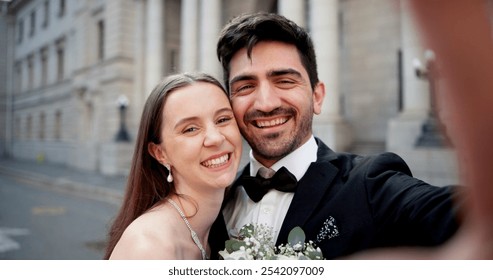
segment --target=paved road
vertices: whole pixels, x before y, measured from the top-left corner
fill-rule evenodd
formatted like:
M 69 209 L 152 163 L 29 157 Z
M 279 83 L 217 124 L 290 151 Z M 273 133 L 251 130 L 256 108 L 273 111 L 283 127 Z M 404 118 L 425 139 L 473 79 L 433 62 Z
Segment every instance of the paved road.
M 70 260 L 101 259 L 103 252 L 103 244 L 110 221 L 117 211 L 117 205 L 113 203 L 92 199 L 69 192 L 54 191 L 42 186 L 32 184 L 6 176 L 0 176 L 0 259 L 21 260 Z

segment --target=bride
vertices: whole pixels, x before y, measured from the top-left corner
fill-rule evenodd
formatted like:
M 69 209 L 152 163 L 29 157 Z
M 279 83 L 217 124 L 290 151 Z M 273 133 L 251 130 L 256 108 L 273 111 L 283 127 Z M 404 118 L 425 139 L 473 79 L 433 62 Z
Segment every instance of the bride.
M 148 98 L 144 107 L 123 203 L 109 233 L 109 242 L 104 259 L 207 259 L 210 253 L 207 242 L 210 228 L 219 213 L 225 190 L 234 180 L 240 161 L 242 146 L 242 140 L 226 93 L 220 83 L 210 75 L 199 73 L 186 73 L 169 76 L 156 86 Z

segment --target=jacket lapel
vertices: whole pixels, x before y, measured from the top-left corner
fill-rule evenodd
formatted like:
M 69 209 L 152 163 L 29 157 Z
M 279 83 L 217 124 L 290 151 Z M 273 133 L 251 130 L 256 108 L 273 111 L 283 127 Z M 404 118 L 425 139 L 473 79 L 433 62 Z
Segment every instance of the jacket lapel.
M 312 163 L 303 177 L 299 182 L 297 190 L 294 196 L 282 225 L 276 244 L 279 245 L 287 240 L 287 237 L 292 228 L 299 226 L 303 226 L 319 204 L 327 191 L 329 190 L 333 180 L 340 170 L 330 162 L 337 159 L 336 154 L 323 144 L 320 140 L 316 139 L 319 146 L 317 154 L 317 162 Z

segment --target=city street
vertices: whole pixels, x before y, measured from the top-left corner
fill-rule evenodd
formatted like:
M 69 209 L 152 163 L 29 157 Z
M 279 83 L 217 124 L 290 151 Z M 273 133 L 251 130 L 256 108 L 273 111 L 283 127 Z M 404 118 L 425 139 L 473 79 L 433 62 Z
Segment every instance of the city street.
M 117 204 L 89 198 L 69 192 L 54 191 L 40 185 L 36 186 L 32 184 L 1 175 L 0 176 L 0 259 L 15 260 L 97 260 L 102 258 L 104 243 L 109 225 L 118 208 Z

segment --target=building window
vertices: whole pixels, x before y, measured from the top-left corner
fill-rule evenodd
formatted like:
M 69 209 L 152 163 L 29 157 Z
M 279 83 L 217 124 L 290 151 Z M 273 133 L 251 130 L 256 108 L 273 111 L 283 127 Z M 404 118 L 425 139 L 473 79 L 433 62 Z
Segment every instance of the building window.
M 170 51 L 169 66 L 168 73 L 172 73 L 177 71 L 178 67 L 178 53 L 176 49 L 171 49 Z
M 44 140 L 45 136 L 45 127 L 46 125 L 45 114 L 43 111 L 40 115 L 39 124 L 39 138 L 40 140 Z
M 32 137 L 32 116 L 30 115 L 28 115 L 26 123 L 26 139 L 30 140 Z
M 15 139 L 20 139 L 21 135 L 21 129 L 20 131 L 21 123 L 20 118 L 18 117 L 15 118 L 14 131 L 14 135 Z
M 28 90 L 32 90 L 33 89 L 34 75 L 34 68 L 33 57 L 31 54 L 28 58 L 28 82 Z
M 57 81 L 61 82 L 64 78 L 64 58 L 65 54 L 64 45 L 64 40 L 62 39 L 57 41 Z
M 45 28 L 48 26 L 49 22 L 49 15 L 50 17 L 49 10 L 49 0 L 46 0 L 44 3 L 44 17 L 42 25 L 44 29 Z
M 59 0 L 59 11 L 58 15 L 59 17 L 63 17 L 65 15 L 66 5 L 65 0 Z
M 19 20 L 17 27 L 18 27 L 17 38 L 17 42 L 20 43 L 22 42 L 23 38 L 24 29 L 24 25 L 22 20 Z
M 82 138 L 85 141 L 89 140 L 93 138 L 94 126 L 94 107 L 92 103 L 86 103 L 84 107 L 84 113 L 82 116 L 83 123 Z
M 62 117 L 62 115 L 61 111 L 57 111 L 55 114 L 55 118 L 54 135 L 54 139 L 56 140 L 60 140 L 61 138 Z
M 47 48 L 43 48 L 41 51 L 41 86 L 46 86 L 47 84 L 48 66 L 48 53 Z
M 99 61 L 105 60 L 104 59 L 104 51 L 105 43 L 104 45 L 105 39 L 104 41 L 105 33 L 105 29 L 104 22 L 105 21 L 101 20 L 99 21 L 98 22 L 98 57 Z
M 35 32 L 36 22 L 36 15 L 35 11 L 32 11 L 30 15 L 30 30 L 29 35 L 30 37 L 34 36 Z
M 20 93 L 22 90 L 22 64 L 23 63 L 20 62 L 16 63 L 15 70 L 16 76 L 14 77 L 15 83 L 15 89 L 17 93 Z
M 62 81 L 64 77 L 64 50 L 63 48 L 59 48 L 57 51 L 57 81 Z

